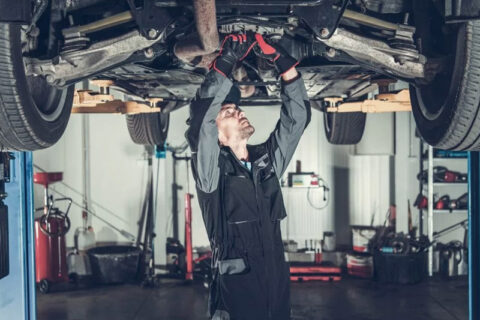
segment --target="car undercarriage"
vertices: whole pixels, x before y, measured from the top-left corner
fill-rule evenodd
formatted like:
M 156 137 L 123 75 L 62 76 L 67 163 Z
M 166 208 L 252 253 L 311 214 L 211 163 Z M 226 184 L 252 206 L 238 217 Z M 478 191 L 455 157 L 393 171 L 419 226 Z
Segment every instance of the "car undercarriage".
M 151 1 L 152 9 L 146 7 L 147 0 L 134 16 L 126 5 L 110 1 L 108 16 L 98 20 L 97 15 L 109 1 L 90 2 L 87 8 L 75 7 L 62 7 L 58 1 L 57 10 L 66 13 L 66 18 L 72 25 L 62 29 L 60 42 L 62 46 L 57 55 L 47 59 L 33 57 L 26 62 L 27 75 L 42 75 L 50 83 L 57 86 L 66 86 L 89 77 L 115 80 L 116 86 L 131 94 L 143 97 L 157 97 L 187 101 L 193 98 L 196 89 L 202 80 L 218 46 L 216 39 L 224 37 L 228 33 L 249 31 L 261 33 L 273 41 L 277 40 L 302 62 L 299 68 L 304 76 L 309 95 L 313 100 L 335 95 L 353 99 L 374 89 L 370 80 L 394 76 L 413 82 L 425 79 L 426 60 L 417 50 L 413 40 L 415 28 L 408 25 L 409 14 L 402 5 L 386 8 L 390 21 L 378 19 L 379 13 L 372 12 L 368 15 L 346 8 L 347 1 L 303 1 L 293 5 L 286 1 L 269 1 L 262 3 L 251 1 L 217 1 L 217 11 L 215 15 L 215 2 L 211 0 L 197 0 L 194 8 L 186 3 L 171 1 Z M 242 96 L 246 103 L 261 103 L 278 100 L 279 88 L 275 67 L 257 55 L 251 55 L 244 64 L 238 68 L 235 77 L 242 89 Z M 325 15 L 325 23 L 320 23 L 314 17 L 320 14 Z M 143 24 L 148 18 L 146 11 L 157 21 Z M 131 0 L 128 5 L 136 6 Z
M 162 113 L 166 114 L 188 104 L 206 75 L 224 37 L 233 32 L 257 32 L 270 41 L 278 43 L 300 62 L 298 69 L 302 74 L 312 106 L 321 111 L 326 111 L 325 98 L 340 97 L 345 101 L 359 101 L 380 89 L 385 92 L 390 81 L 402 80 L 409 84 L 413 110 L 417 123 L 426 122 L 418 128 L 425 140 L 431 144 L 448 149 L 471 149 L 480 146 L 477 134 L 466 144 L 464 137 L 451 138 L 452 126 L 465 127 L 458 121 L 447 125 L 446 120 L 452 119 L 451 112 L 465 106 L 456 92 L 464 90 L 465 85 L 476 91 L 476 84 L 457 77 L 475 77 L 466 71 L 472 63 L 477 68 L 472 45 L 478 42 L 480 27 L 475 19 L 480 17 L 480 5 L 474 1 L 428 0 L 424 1 L 402 0 L 266 0 L 262 2 L 251 0 L 127 0 L 123 1 L 103 0 L 24 0 L 15 3 L 9 12 L 1 10 L 0 21 L 7 36 L 17 38 L 20 49 L 12 48 L 5 63 L 10 63 L 21 49 L 22 60 L 21 70 L 10 76 L 23 72 L 35 103 L 34 108 L 47 120 L 61 113 L 55 108 L 74 84 L 87 79 L 112 81 L 114 87 L 135 99 L 159 98 L 163 100 Z M 233 77 L 242 92 L 242 106 L 262 106 L 279 104 L 280 82 L 275 66 L 254 51 L 234 69 Z M 332 143 L 357 143 L 359 138 L 336 141 L 329 138 Z M 469 135 L 476 122 L 462 135 Z M 42 106 L 44 100 L 57 102 Z M 326 124 L 332 121 L 326 112 Z M 359 115 L 341 115 L 346 119 Z M 32 148 L 49 146 L 50 142 Z M 471 98 L 480 99 L 480 93 Z

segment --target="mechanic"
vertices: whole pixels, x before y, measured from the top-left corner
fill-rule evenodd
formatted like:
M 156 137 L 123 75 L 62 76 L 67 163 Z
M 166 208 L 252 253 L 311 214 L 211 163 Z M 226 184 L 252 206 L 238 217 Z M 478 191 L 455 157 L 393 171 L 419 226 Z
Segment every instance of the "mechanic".
M 196 183 L 199 201 L 213 254 L 213 280 L 210 287 L 209 310 L 211 319 L 256 320 L 273 319 L 277 320 L 290 319 L 290 292 L 289 267 L 285 261 L 280 226 L 280 222 L 286 215 L 279 182 L 310 119 L 310 107 L 304 83 L 295 67 L 299 63 L 278 45 L 269 43 L 259 34 L 231 34 L 226 37 L 222 44 L 218 55 L 190 107 L 190 125 L 186 134 L 192 153 L 192 166 Z M 282 105 L 280 119 L 267 141 L 259 145 L 247 145 L 248 140 L 255 130 L 239 107 L 240 92 L 230 79 L 235 64 L 245 58 L 255 45 L 260 54 L 274 63 L 281 76 L 282 88 Z

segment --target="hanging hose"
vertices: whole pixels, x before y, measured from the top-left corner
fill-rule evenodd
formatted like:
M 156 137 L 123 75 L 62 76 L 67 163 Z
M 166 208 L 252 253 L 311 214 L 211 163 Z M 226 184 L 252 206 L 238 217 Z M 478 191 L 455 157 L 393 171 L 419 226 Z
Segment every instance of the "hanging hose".
M 136 240 L 135 236 L 125 230 L 118 228 L 106 220 L 99 216 L 93 211 L 88 209 L 74 200 L 70 203 L 74 205 L 95 217 L 104 223 L 111 228 L 118 232 L 127 239 L 132 242 Z M 105 210 L 115 216 L 118 217 L 118 216 L 109 210 L 103 207 L 92 200 L 91 202 L 101 208 Z M 60 181 L 60 183 L 69 189 L 82 196 L 83 195 L 63 182 Z M 66 195 L 53 188 L 49 189 L 59 195 L 67 199 Z M 43 172 L 47 172 L 39 166 L 34 165 L 35 168 Z

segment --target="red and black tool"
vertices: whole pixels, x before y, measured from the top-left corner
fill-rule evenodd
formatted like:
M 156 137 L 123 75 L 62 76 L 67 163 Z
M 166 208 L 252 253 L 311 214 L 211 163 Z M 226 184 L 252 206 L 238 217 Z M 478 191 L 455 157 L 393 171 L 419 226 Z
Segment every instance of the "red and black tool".
M 459 183 L 463 182 L 467 182 L 469 176 L 465 173 L 462 173 L 450 170 L 448 168 L 441 166 L 435 166 L 433 169 L 433 181 L 436 182 Z M 424 170 L 417 175 L 417 179 L 427 182 L 428 180 L 428 171 Z
M 426 209 L 428 206 L 428 199 L 423 194 L 419 193 L 413 205 L 419 209 Z
M 341 269 L 338 267 L 326 265 L 308 264 L 296 264 L 292 263 L 290 266 L 290 280 L 293 281 L 303 282 L 304 281 L 337 281 L 341 280 Z
M 440 199 L 435 202 L 434 207 L 435 209 L 439 210 L 448 209 L 450 205 L 450 196 L 446 195 L 445 195 L 441 197 L 440 198 Z

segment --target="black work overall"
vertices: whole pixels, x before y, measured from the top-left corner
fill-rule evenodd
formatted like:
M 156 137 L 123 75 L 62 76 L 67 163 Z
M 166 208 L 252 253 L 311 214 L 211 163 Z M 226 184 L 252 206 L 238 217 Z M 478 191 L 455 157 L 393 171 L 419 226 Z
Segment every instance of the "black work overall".
M 212 320 L 265 320 L 269 319 L 282 320 L 290 319 L 290 303 L 289 270 L 288 265 L 285 261 L 280 226 L 280 222 L 286 215 L 279 180 L 292 156 L 300 138 L 310 118 L 310 108 L 302 80 L 298 78 L 291 82 L 283 85 L 282 110 L 277 127 L 264 144 L 247 147 L 252 167 L 250 171 L 236 157 L 229 147 L 218 147 L 218 132 L 214 120 L 220 109 L 221 103 L 230 89 L 231 81 L 210 71 L 191 106 L 191 120 L 186 135 L 192 150 L 192 166 L 197 188 L 198 199 L 213 252 L 213 279 L 210 290 L 209 310 Z

